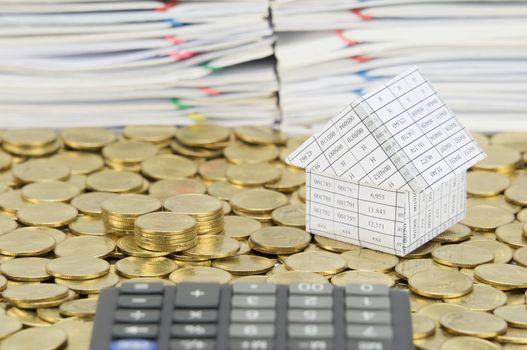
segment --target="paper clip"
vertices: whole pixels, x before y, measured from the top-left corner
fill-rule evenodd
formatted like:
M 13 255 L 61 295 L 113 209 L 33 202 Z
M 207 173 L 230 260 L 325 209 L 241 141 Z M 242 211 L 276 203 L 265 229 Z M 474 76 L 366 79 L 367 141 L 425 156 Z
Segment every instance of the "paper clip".
M 171 35 L 167 35 L 166 37 L 165 35 L 165 40 L 167 40 L 176 45 L 178 45 L 182 44 L 186 42 L 185 39 L 179 38 L 175 36 Z
M 374 59 L 375 58 L 369 57 L 367 57 L 359 55 L 356 55 L 351 57 L 352 59 L 359 63 L 363 63 L 368 62 Z
M 171 1 L 166 3 L 162 6 L 155 9 L 155 11 L 162 12 L 164 12 L 176 6 L 177 5 L 177 1 Z
M 355 45 L 359 42 L 352 39 L 345 36 L 342 29 L 338 29 L 337 31 L 336 29 L 336 33 L 338 37 L 349 45 Z
M 184 103 L 182 102 L 177 98 L 172 98 L 171 101 L 172 104 L 178 108 L 178 109 L 183 110 L 187 109 L 192 108 L 192 106 Z
M 370 81 L 375 80 L 378 78 L 370 75 L 369 75 L 368 71 L 360 71 L 355 74 L 357 75 L 365 80 Z
M 174 19 L 168 19 L 166 20 L 165 20 L 170 26 L 175 27 L 180 27 L 185 25 L 185 23 L 178 21 Z
M 208 119 L 209 118 L 205 115 L 200 113 L 195 112 L 192 112 L 188 113 L 189 118 L 196 121 L 204 121 Z
M 182 51 L 178 52 L 175 52 L 169 53 L 169 56 L 174 59 L 179 60 L 187 59 L 192 57 L 195 56 L 195 53 L 190 52 L 186 51 Z
M 351 91 L 360 97 L 364 95 L 365 94 L 363 89 L 361 88 L 356 89 L 353 90 Z
M 215 72 L 223 70 L 223 68 L 221 67 L 215 67 L 211 66 L 207 63 L 202 63 L 204 64 L 200 64 L 200 66 L 213 72 Z
M 212 88 L 206 87 L 200 87 L 199 90 L 210 96 L 216 96 L 220 95 L 220 91 L 217 90 Z
M 373 18 L 372 16 L 364 14 L 361 9 L 353 9 L 350 11 L 361 19 L 364 20 L 372 20 Z

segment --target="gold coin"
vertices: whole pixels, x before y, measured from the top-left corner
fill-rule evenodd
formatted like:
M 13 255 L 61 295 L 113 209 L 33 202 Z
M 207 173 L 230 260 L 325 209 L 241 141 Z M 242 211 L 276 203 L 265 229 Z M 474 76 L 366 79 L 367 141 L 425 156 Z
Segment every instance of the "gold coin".
M 484 150 L 487 155 L 487 157 L 481 161 L 473 165 L 473 169 L 478 170 L 489 170 L 504 173 L 513 171 L 514 169 L 521 160 L 521 156 L 519 152 L 513 149 L 505 147 L 499 146 L 491 145 L 489 146 L 484 146 Z
M 158 199 L 144 195 L 134 194 L 125 194 L 110 198 L 103 202 L 102 206 L 101 206 L 103 214 L 107 213 L 118 216 L 129 217 L 134 217 L 153 212 L 161 209 L 161 203 Z
M 27 225 L 43 226 L 48 227 L 59 227 L 64 226 L 72 222 L 76 219 L 78 212 L 76 208 L 68 204 L 62 203 L 39 203 L 35 204 L 32 204 L 22 208 L 16 213 L 19 221 Z
M 55 278 L 55 283 L 62 285 L 68 288 L 77 293 L 82 294 L 98 294 L 101 289 L 115 286 L 119 282 L 119 278 L 117 274 L 110 271 L 109 273 L 101 277 L 85 280 L 75 280 L 67 279 Z
M 238 240 L 244 240 L 248 238 L 254 232 L 262 228 L 262 224 L 257 220 L 245 217 L 235 216 L 224 216 L 224 231 L 226 236 Z
M 279 180 L 275 182 L 265 184 L 266 188 L 286 193 L 290 193 L 295 191 L 301 186 L 305 184 L 305 173 L 302 168 L 299 170 L 289 167 L 281 169 L 281 175 Z
M 147 250 L 140 247 L 136 244 L 135 240 L 133 235 L 127 235 L 122 237 L 117 241 L 117 245 L 119 249 L 127 255 L 131 256 L 147 258 L 160 257 L 168 255 L 171 252 L 159 252 Z
M 115 249 L 116 245 L 110 238 L 104 237 L 88 237 L 76 237 L 68 239 L 65 241 L 60 243 L 55 247 L 54 252 L 57 257 L 76 256 L 82 256 L 102 258 L 107 256 Z
M 8 316 L 2 315 L 0 315 L 0 341 L 6 338 L 12 334 L 20 330 L 23 326 L 21 322 L 14 318 Z
M 239 139 L 251 144 L 265 145 L 274 144 L 284 144 L 287 140 L 287 135 L 280 131 L 269 127 L 263 126 L 242 126 L 234 129 L 234 133 Z
M 466 216 L 461 222 L 463 224 L 477 231 L 492 231 L 498 227 L 514 221 L 514 215 L 507 211 L 498 207 L 487 205 L 479 205 L 475 206 L 467 207 Z
M 96 151 L 111 143 L 115 142 L 116 138 L 114 134 L 109 130 L 102 128 L 95 128 L 72 128 L 66 129 L 62 132 L 61 137 L 64 143 L 70 148 L 78 150 Z
M 107 199 L 117 196 L 117 193 L 101 192 L 91 192 L 89 193 L 84 193 L 79 195 L 72 200 L 71 203 L 79 212 L 86 215 L 99 216 L 101 215 L 101 207 L 103 202 Z
M 101 154 L 108 160 L 118 163 L 139 163 L 154 156 L 158 153 L 158 148 L 150 143 L 146 142 L 130 141 L 122 141 L 110 144 L 104 147 Z
M 238 185 L 251 187 L 263 185 L 279 180 L 281 175 L 280 169 L 273 165 L 268 163 L 261 163 L 251 164 L 243 163 L 241 164 L 233 165 L 227 168 L 226 175 L 227 180 L 232 183 Z
M 164 257 L 149 258 L 127 257 L 126 258 L 119 260 L 115 265 L 117 272 L 121 275 L 128 278 L 147 277 L 155 277 L 164 278 L 167 276 L 177 268 L 176 264 L 171 260 Z
M 57 180 L 55 181 L 66 180 L 70 175 L 70 168 L 66 165 L 57 163 L 47 159 L 34 159 L 23 163 L 15 165 L 12 170 L 13 176 L 22 183 L 36 182 Z
M 238 187 L 228 182 L 223 181 L 219 181 L 211 185 L 207 188 L 207 193 L 221 200 L 231 200 L 232 196 L 237 193 L 243 191 L 243 188 Z
M 127 171 L 104 170 L 89 175 L 86 181 L 88 188 L 94 191 L 107 192 L 120 193 L 137 191 L 139 189 L 143 186 L 143 178 L 139 175 L 135 173 Z
M 21 190 L 14 190 L 0 194 L 0 208 L 3 212 L 6 215 L 15 217 L 18 210 L 28 205 L 25 201 L 22 200 L 21 194 Z
M 364 249 L 358 249 L 341 253 L 340 255 L 347 263 L 349 268 L 353 270 L 364 270 L 382 272 L 387 272 L 392 271 L 399 262 L 399 260 L 396 256 L 389 254 L 368 249 L 362 248 Z
M 28 310 L 20 309 L 16 307 L 12 307 L 7 310 L 7 315 L 20 321 L 24 326 L 33 327 L 47 327 L 51 326 L 51 323 L 47 322 L 42 319 L 32 310 Z
M 175 283 L 189 282 L 202 283 L 214 283 L 225 284 L 229 283 L 233 276 L 228 272 L 221 269 L 216 268 L 212 267 L 206 267 L 196 266 L 194 267 L 187 267 L 181 268 L 171 273 L 169 277 L 169 280 Z
M 176 129 L 175 127 L 166 125 L 133 125 L 131 126 L 126 126 L 123 130 L 123 136 L 127 138 L 132 140 L 139 141 L 148 142 L 156 144 L 163 143 L 168 141 L 175 135 Z
M 310 272 L 318 273 L 324 276 L 329 276 L 340 272 L 346 269 L 347 261 L 337 254 L 335 253 L 319 251 L 314 251 L 310 252 L 303 252 L 291 255 L 286 259 L 284 264 L 288 270 Z
M 202 235 L 198 237 L 198 244 L 192 248 L 184 251 L 183 253 L 188 256 L 211 259 L 217 259 L 237 255 L 240 246 L 237 240 L 226 236 L 210 235 Z
M 43 232 L 39 232 L 35 230 L 23 228 L 19 228 L 4 234 L 0 236 L 0 254 L 12 256 L 28 256 L 41 255 L 51 251 L 55 248 L 56 240 L 51 236 Z
M 440 244 L 436 242 L 428 242 L 404 256 L 404 258 L 410 259 L 421 258 L 425 258 L 431 255 L 432 251 L 438 247 L 440 246 Z
M 473 197 L 467 198 L 467 208 L 473 206 L 486 205 L 495 206 L 503 209 L 514 214 L 518 213 L 522 208 L 521 206 L 512 203 L 507 200 L 504 195 L 497 195 L 499 196 L 487 197 Z
M 511 326 L 519 328 L 527 328 L 527 307 L 524 305 L 505 305 L 495 309 L 493 313 L 507 322 Z
M 331 283 L 336 286 L 343 287 L 351 283 L 364 283 L 385 285 L 389 287 L 393 287 L 395 283 L 393 279 L 386 275 L 382 273 L 370 271 L 345 271 L 334 275 L 331 279 Z
M 87 216 L 78 216 L 76 221 L 70 223 L 68 227 L 72 234 L 78 235 L 95 236 L 102 236 L 106 235 L 106 231 L 102 219 L 95 217 L 85 215 Z
M 7 284 L 8 282 L 6 278 L 4 276 L 0 275 L 0 292 L 1 292 L 7 288 Z
M 66 332 L 68 340 L 68 348 L 64 350 L 88 350 L 90 346 L 90 342 L 93 328 L 93 321 L 80 318 L 76 317 L 71 317 L 60 321 L 54 324 L 51 328 L 56 328 L 61 329 Z
M 508 201 L 514 204 L 522 206 L 527 206 L 527 192 L 524 184 L 518 184 L 511 186 L 505 190 L 505 196 Z
M 460 298 L 456 298 L 444 299 L 444 302 L 448 303 L 452 303 L 466 307 L 471 310 L 476 311 L 482 311 L 489 312 L 503 305 L 507 302 L 507 295 L 503 292 L 493 287 L 482 284 L 474 284 L 472 292 Z
M 527 268 L 510 264 L 486 264 L 478 266 L 474 270 L 474 277 L 479 281 L 496 287 L 500 289 L 507 290 L 518 288 L 527 288 Z
M 433 238 L 433 242 L 448 243 L 457 243 L 468 240 L 470 238 L 471 232 L 470 228 L 461 224 L 456 224 L 451 227 L 439 235 Z
M 230 132 L 227 128 L 215 125 L 199 124 L 195 125 L 185 126 L 176 130 L 176 139 L 182 144 L 193 147 L 206 146 L 225 141 L 230 137 Z
M 296 227 L 300 228 L 304 228 L 305 226 L 306 209 L 305 205 L 299 204 L 294 205 L 290 204 L 273 210 L 272 215 L 273 222 L 278 225 Z
M 200 181 L 195 179 L 171 179 L 167 180 L 161 180 L 151 184 L 148 191 L 150 195 L 155 197 L 160 200 L 163 201 L 170 197 L 182 194 L 187 194 L 191 193 L 198 194 L 204 194 L 207 189 L 205 185 Z
M 512 258 L 512 249 L 504 243 L 499 242 L 495 240 L 481 239 L 472 239 L 465 242 L 461 245 L 466 245 L 479 247 L 489 249 L 494 255 L 494 263 L 508 263 Z
M 171 197 L 166 200 L 163 205 L 166 209 L 173 212 L 195 216 L 206 216 L 215 214 L 223 211 L 223 207 L 220 201 L 212 196 L 201 194 L 184 194 Z
M 434 334 L 436 330 L 436 323 L 430 318 L 422 315 L 416 314 L 411 314 L 412 322 L 412 332 L 414 340 L 426 338 Z
M 517 249 L 514 253 L 513 258 L 515 262 L 523 266 L 527 266 L 527 247 L 523 247 L 519 249 Z
M 76 280 L 85 280 L 100 277 L 107 274 L 110 267 L 109 263 L 102 259 L 93 257 L 79 256 L 68 256 L 66 257 L 60 257 L 50 261 L 46 267 L 47 273 L 57 278 Z
M 22 189 L 21 195 L 24 200 L 30 203 L 53 202 L 68 202 L 80 193 L 79 187 L 63 182 L 55 181 L 49 181 L 47 182 L 42 182 L 32 183 L 25 186 Z
M 440 269 L 438 269 L 432 274 L 428 271 L 421 271 L 416 273 L 409 277 L 408 282 L 410 290 L 415 293 L 426 297 L 439 299 L 460 297 L 472 292 L 473 286 L 471 279 L 460 272 Z
M 505 343 L 503 346 L 503 350 L 525 350 L 527 347 L 527 329 L 508 327 L 506 333 L 496 336 L 495 340 L 501 343 Z
M 56 140 L 57 136 L 51 129 L 39 128 L 25 128 L 21 129 L 10 129 L 5 131 L 2 135 L 4 142 L 14 145 L 18 147 L 24 147 L 28 148 L 33 147 L 42 147 L 48 145 Z
M 37 316 L 44 320 L 45 321 L 51 323 L 55 323 L 59 321 L 64 319 L 64 317 L 60 315 L 59 309 L 57 307 L 53 308 L 39 308 L 35 311 L 37 312 Z
M 300 271 L 285 271 L 272 274 L 267 279 L 267 283 L 280 284 L 284 284 L 309 283 L 328 283 L 328 280 L 324 277 L 322 275 L 310 272 Z
M 10 279 L 18 281 L 43 281 L 51 277 L 46 271 L 46 266 L 51 260 L 51 259 L 35 257 L 28 257 L 24 258 L 16 258 L 3 263 L 0 266 L 0 272 Z
M 199 174 L 204 180 L 209 181 L 226 181 L 225 173 L 228 166 L 227 160 L 223 159 L 214 159 L 205 162 L 199 166 L 198 170 Z
M 158 234 L 166 234 L 185 233 L 191 231 L 196 224 L 196 220 L 189 215 L 173 213 L 174 212 L 154 212 L 139 216 L 135 221 L 135 226 L 142 232 L 146 232 Z
M 2 349 L 17 350 L 39 349 L 40 350 L 53 350 L 60 349 L 67 341 L 67 334 L 63 330 L 50 327 L 48 328 L 40 328 L 36 327 L 34 328 L 25 329 L 14 334 L 9 337 L 2 342 Z
M 445 245 L 432 250 L 432 258 L 437 262 L 444 265 L 458 267 L 472 268 L 485 263 L 493 262 L 494 258 L 494 254 L 488 249 L 469 245 Z
M 527 208 L 524 208 L 517 213 L 516 217 L 517 221 L 519 221 L 523 223 L 527 222 Z
M 57 307 L 63 303 L 74 299 L 78 295 L 72 291 L 68 291 L 67 295 L 63 298 L 43 301 L 36 301 L 38 302 L 30 301 L 25 301 L 13 302 L 14 305 L 20 308 L 27 309 L 34 309 L 50 307 Z
M 222 259 L 215 260 L 212 264 L 213 267 L 219 268 L 228 272 L 234 275 L 252 275 L 265 273 L 274 267 L 274 260 L 263 257 L 251 255 L 237 255 L 239 256 L 230 257 Z
M 472 336 L 480 338 L 492 338 L 498 335 L 506 332 L 507 326 L 506 322 L 500 318 L 488 313 L 479 311 L 465 311 L 461 312 L 456 312 L 445 315 L 441 318 L 440 323 L 447 331 L 455 335 L 463 335 Z
M 8 169 L 11 167 L 13 159 L 12 156 L 7 153 L 0 151 L 0 171 L 3 171 Z
M 435 303 L 429 303 L 421 307 L 417 312 L 418 316 L 419 315 L 425 316 L 433 320 L 438 323 L 443 316 L 454 312 L 467 311 L 469 310 L 467 308 L 456 304 L 449 304 L 439 302 Z M 410 296 L 411 300 L 415 294 L 411 294 Z M 434 300 L 432 299 L 426 299 L 429 300 Z
M 515 222 L 509 224 L 503 225 L 497 228 L 495 232 L 496 234 L 496 238 L 500 241 L 508 245 L 513 248 L 519 248 L 527 246 L 527 238 L 523 234 L 523 223 Z
M 77 299 L 64 303 L 59 306 L 60 313 L 65 316 L 80 317 L 87 317 L 89 318 L 94 316 L 96 311 L 97 303 L 98 299 Z
M 362 249 L 361 248 L 352 244 L 340 241 L 335 240 L 330 238 L 319 235 L 314 235 L 314 240 L 317 246 L 325 250 L 341 253 L 352 250 Z
M 89 174 L 99 170 L 104 167 L 104 161 L 100 155 L 92 153 L 82 152 L 73 152 L 64 152 L 57 154 L 50 158 L 50 159 L 58 164 L 66 165 L 70 168 L 71 174 Z
M 430 274 L 433 274 L 435 270 L 440 269 L 445 269 L 450 270 L 457 271 L 457 268 L 438 264 L 432 259 L 421 258 L 419 259 L 409 259 L 400 261 L 395 267 L 395 274 L 401 278 L 406 280 L 414 274 L 421 271 L 429 271 Z
M 185 156 L 189 157 L 198 158 L 216 158 L 222 156 L 222 149 L 212 149 L 201 147 L 192 147 L 186 146 L 179 142 L 174 140 L 170 143 L 170 147 L 174 153 Z
M 468 173 L 467 174 L 467 192 L 469 195 L 481 197 L 489 197 L 497 195 L 505 191 L 510 184 L 510 180 L 507 176 L 502 174 L 485 171 L 473 171 Z
M 1 215 L 0 216 L 0 235 L 4 234 L 17 228 L 17 222 L 14 220 L 8 217 Z
M 263 253 L 274 254 L 290 254 L 302 251 L 305 248 L 310 244 L 311 237 L 308 233 L 301 229 L 286 227 L 264 227 L 251 234 L 249 241 L 251 248 Z
M 466 336 L 466 337 L 459 336 L 461 337 L 455 337 L 451 339 L 446 340 L 441 347 L 440 350 L 461 350 L 459 349 L 468 350 L 500 350 L 501 347 L 487 340 L 470 337 Z
M 147 177 L 156 180 L 168 179 L 173 180 L 194 176 L 197 172 L 197 167 L 195 163 L 181 156 L 169 154 L 162 154 L 150 158 L 144 161 L 141 166 L 141 172 Z
M 33 284 L 24 284 L 16 286 L 10 286 L 2 293 L 4 298 L 9 302 L 15 304 L 21 302 L 25 303 L 36 302 L 42 302 L 62 299 L 68 295 L 68 288 L 54 283 L 37 283 Z
M 238 208 L 250 213 L 262 213 L 271 212 L 274 210 L 287 204 L 287 196 L 279 192 L 265 189 L 252 189 L 239 192 L 232 196 L 230 203 L 233 208 L 234 209 Z
M 273 145 L 263 146 L 259 146 L 244 144 L 234 144 L 225 148 L 223 152 L 226 159 L 230 162 L 235 164 L 246 163 L 259 163 L 268 162 L 272 161 L 278 157 L 278 148 Z
M 491 136 L 490 141 L 493 145 L 497 145 L 513 149 L 519 152 L 523 152 L 527 151 L 527 145 L 526 140 L 527 134 L 524 132 L 500 132 L 502 133 L 497 133 Z

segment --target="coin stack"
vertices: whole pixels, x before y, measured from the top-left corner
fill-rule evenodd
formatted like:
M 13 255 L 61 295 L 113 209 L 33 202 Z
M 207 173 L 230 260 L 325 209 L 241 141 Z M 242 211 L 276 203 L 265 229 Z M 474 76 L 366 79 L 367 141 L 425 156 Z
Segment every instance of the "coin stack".
M 224 219 L 223 206 L 220 200 L 208 195 L 200 194 L 182 194 L 165 199 L 164 206 L 169 211 L 180 214 L 186 214 L 191 216 L 195 219 L 197 223 L 196 227 L 198 235 L 208 235 L 219 234 L 223 232 L 224 224 Z
M 272 222 L 272 213 L 274 210 L 287 204 L 288 202 L 287 196 L 279 192 L 263 189 L 249 189 L 237 193 L 233 195 L 230 202 L 233 212 L 238 215 L 250 217 L 258 220 L 262 222 Z
M 3 135 L 3 149 L 14 155 L 23 157 L 32 156 L 37 157 L 51 154 L 57 151 L 62 145 L 61 141 L 59 141 L 56 133 L 47 129 L 15 129 L 6 131 Z
M 227 145 L 231 137 L 231 133 L 229 129 L 221 126 L 202 124 L 187 126 L 177 129 L 175 139 L 170 146 L 175 153 L 186 156 L 200 158 L 212 158 L 219 157 L 223 154 L 223 150 Z
M 162 252 L 174 252 L 186 250 L 195 246 L 198 242 L 196 228 L 196 221 L 191 216 L 169 212 L 156 212 L 140 216 L 135 222 L 135 230 L 134 236 L 136 244 L 140 247 L 151 251 Z
M 169 146 L 172 139 L 176 131 L 176 127 L 165 125 L 137 125 L 132 126 L 128 126 L 123 129 L 123 136 L 128 139 L 134 141 L 147 142 L 156 145 L 160 149 Z
M 154 156 L 158 153 L 158 148 L 152 144 L 147 142 L 127 141 L 122 141 L 105 146 L 102 153 L 105 159 L 106 164 L 113 169 L 117 170 L 140 171 L 141 169 L 141 163 L 145 160 Z
M 151 196 L 132 194 L 123 194 L 108 199 L 103 202 L 101 207 L 103 223 L 107 232 L 119 234 L 130 234 L 134 233 L 134 222 L 139 216 L 159 210 L 161 207 L 161 202 L 157 199 Z

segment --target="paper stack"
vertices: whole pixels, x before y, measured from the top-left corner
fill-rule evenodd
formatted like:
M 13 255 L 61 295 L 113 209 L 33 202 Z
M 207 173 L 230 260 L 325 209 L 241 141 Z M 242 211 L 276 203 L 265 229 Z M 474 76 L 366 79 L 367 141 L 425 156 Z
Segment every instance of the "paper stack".
M 186 124 L 205 119 L 226 124 L 271 124 L 279 118 L 276 98 L 277 84 L 272 57 L 274 40 L 268 17 L 269 9 L 267 0 L 201 1 L 185 0 L 170 3 L 153 0 L 49 0 L 44 3 L 40 0 L 2 0 L 0 8 L 0 126 L 77 126 L 84 125 L 117 126 L 127 124 L 151 124 L 155 123 Z
M 415 65 L 427 77 L 469 130 L 492 131 L 527 128 L 527 120 L 523 117 L 527 106 L 527 7 L 526 1 L 463 1 L 445 0 L 441 1 L 417 0 L 275 0 L 271 5 L 274 28 L 277 33 L 276 55 L 280 82 L 280 97 L 283 128 L 288 131 L 307 132 L 315 130 L 352 100 L 369 92 L 373 86 L 386 81 L 402 71 Z

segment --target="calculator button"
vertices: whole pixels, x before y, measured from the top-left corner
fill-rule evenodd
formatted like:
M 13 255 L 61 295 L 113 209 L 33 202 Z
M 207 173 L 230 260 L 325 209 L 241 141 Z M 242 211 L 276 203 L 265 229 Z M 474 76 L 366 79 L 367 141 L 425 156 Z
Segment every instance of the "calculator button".
M 190 323 L 215 322 L 218 320 L 218 311 L 214 310 L 176 310 L 173 314 L 173 318 L 174 322 L 183 323 L 185 322 Z
M 345 301 L 347 308 L 366 309 L 390 309 L 390 299 L 387 297 L 377 297 L 355 296 L 348 296 Z
M 263 296 L 255 295 L 234 295 L 232 298 L 232 304 L 233 308 L 274 308 L 276 304 L 276 297 L 267 295 Z
M 325 323 L 332 322 L 333 318 L 333 314 L 332 310 L 288 310 L 288 321 L 292 323 Z
M 231 311 L 231 322 L 251 322 L 266 323 L 270 323 L 274 322 L 276 318 L 276 314 L 274 310 L 270 310 L 246 309 L 235 309 Z
M 121 323 L 154 323 L 159 322 L 160 318 L 160 311 L 156 310 L 117 310 L 114 318 L 116 322 Z
M 295 324 L 290 324 L 288 327 L 288 333 L 290 338 L 332 338 L 334 335 L 334 330 L 333 325 L 323 324 L 307 324 L 303 325 Z
M 334 345 L 331 340 L 323 339 L 315 339 L 313 340 L 289 340 L 288 345 L 288 350 L 334 350 Z
M 121 294 L 163 294 L 164 290 L 163 284 L 159 283 L 152 283 L 130 282 L 124 282 L 121 287 Z
M 331 295 L 333 291 L 333 286 L 328 283 L 300 283 L 296 284 L 289 285 L 289 294 L 297 294 L 306 295 L 304 294 L 313 295 Z
M 218 307 L 220 298 L 220 286 L 217 284 L 205 284 L 207 283 L 195 284 L 183 283 L 178 285 L 176 290 L 175 305 L 176 307 L 187 308 L 213 308 Z
M 196 338 L 208 338 L 215 337 L 217 333 L 217 328 L 215 324 L 187 324 L 185 325 L 176 325 L 172 326 L 171 331 L 171 335 L 174 337 L 182 337 L 187 338 L 191 337 Z
M 232 286 L 233 294 L 276 294 L 276 284 L 260 283 L 237 283 Z
M 289 297 L 289 308 L 306 308 L 327 309 L 332 308 L 333 304 L 333 300 L 332 297 L 326 296 L 307 296 L 293 295 Z
M 371 284 L 350 284 L 345 287 L 345 291 L 347 295 L 353 295 L 374 296 L 388 296 L 389 292 L 389 288 L 385 285 Z
M 348 325 L 346 330 L 348 338 L 357 339 L 363 339 L 388 340 L 393 338 L 393 332 L 391 327 L 387 326 L 360 325 Z
M 115 338 L 156 338 L 158 333 L 158 325 L 123 325 L 117 324 L 113 326 L 113 333 L 112 333 Z
M 362 350 L 366 349 L 385 350 L 391 350 L 392 348 L 391 341 L 377 340 L 349 340 L 347 346 L 347 350 Z
M 119 340 L 112 341 L 109 350 L 157 350 L 157 344 L 155 341 L 143 339 L 121 339 Z
M 215 350 L 216 346 L 216 341 L 209 339 L 178 339 L 170 341 L 169 349 L 172 350 Z
M 154 295 L 122 295 L 118 297 L 117 306 L 121 308 L 136 308 L 134 309 L 143 308 L 161 308 L 162 304 L 162 296 Z
M 228 349 L 231 350 L 274 350 L 274 344 L 271 339 L 251 339 L 243 340 L 233 339 L 229 341 L 229 345 Z
M 272 324 L 248 324 L 232 323 L 229 327 L 229 336 L 236 338 L 253 338 L 257 337 L 268 338 L 274 337 L 275 331 L 275 326 Z
M 380 311 L 358 310 L 348 310 L 346 313 L 346 319 L 348 323 L 369 324 L 389 324 L 391 320 L 391 316 L 389 312 L 385 311 Z

